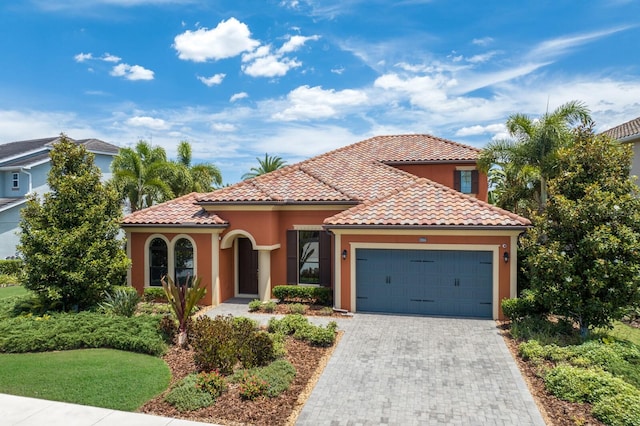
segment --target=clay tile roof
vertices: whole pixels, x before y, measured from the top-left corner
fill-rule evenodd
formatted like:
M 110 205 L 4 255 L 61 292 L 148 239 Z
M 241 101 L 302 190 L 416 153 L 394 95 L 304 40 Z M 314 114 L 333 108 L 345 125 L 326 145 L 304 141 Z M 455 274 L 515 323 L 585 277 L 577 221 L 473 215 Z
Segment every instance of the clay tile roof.
M 531 222 L 527 219 L 474 198 L 460 193 L 448 187 L 420 177 L 416 182 L 381 199 L 369 201 L 340 213 L 325 220 L 325 225 L 334 226 L 434 226 L 438 227 L 461 226 L 484 227 L 514 227 L 518 228 L 530 226 Z
M 199 225 L 207 225 L 226 226 L 228 223 L 212 212 L 207 212 L 199 205 L 195 204 L 198 197 L 202 195 L 194 192 L 172 200 L 141 210 L 135 212 L 125 217 L 122 223 L 124 225 L 190 225 L 194 224 Z
M 199 200 L 204 203 L 273 202 L 355 202 L 379 198 L 390 192 L 406 186 L 414 181 L 417 177 L 383 164 L 398 162 L 409 163 L 459 161 L 475 162 L 480 152 L 479 149 L 428 135 L 397 135 L 374 137 L 312 158 L 279 170 L 202 196 Z
M 612 137 L 613 139 L 620 140 L 626 139 L 634 137 L 640 137 L 640 116 L 639 118 L 634 119 L 603 132 L 602 134 Z

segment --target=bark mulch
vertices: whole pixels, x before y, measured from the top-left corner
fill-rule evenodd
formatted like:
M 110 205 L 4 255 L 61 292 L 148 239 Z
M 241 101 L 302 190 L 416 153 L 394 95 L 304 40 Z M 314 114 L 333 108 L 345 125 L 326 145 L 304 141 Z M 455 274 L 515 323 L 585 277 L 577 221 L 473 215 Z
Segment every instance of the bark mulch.
M 186 413 L 181 413 L 163 399 L 166 392 L 143 405 L 139 411 L 150 414 L 190 420 L 228 425 L 293 425 L 299 413 L 325 367 L 341 335 L 339 331 L 334 346 L 327 348 L 316 347 L 289 337 L 286 343 L 287 359 L 296 369 L 296 376 L 289 390 L 274 398 L 261 397 L 253 401 L 246 401 L 241 399 L 237 385 L 230 382 L 228 391 L 218 398 L 213 406 Z M 196 371 L 191 350 L 174 347 L 163 358 L 172 371 L 172 385 L 191 373 Z

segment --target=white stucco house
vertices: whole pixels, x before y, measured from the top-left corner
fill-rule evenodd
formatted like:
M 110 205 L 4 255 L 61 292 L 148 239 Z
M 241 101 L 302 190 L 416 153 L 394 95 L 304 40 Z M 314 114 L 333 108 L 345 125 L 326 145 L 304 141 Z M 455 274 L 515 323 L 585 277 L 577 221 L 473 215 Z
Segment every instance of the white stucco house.
M 602 134 L 609 136 L 622 143 L 628 143 L 632 145 L 633 155 L 631 175 L 640 177 L 640 117 L 639 117 L 602 132 Z M 640 180 L 635 182 L 640 185 Z

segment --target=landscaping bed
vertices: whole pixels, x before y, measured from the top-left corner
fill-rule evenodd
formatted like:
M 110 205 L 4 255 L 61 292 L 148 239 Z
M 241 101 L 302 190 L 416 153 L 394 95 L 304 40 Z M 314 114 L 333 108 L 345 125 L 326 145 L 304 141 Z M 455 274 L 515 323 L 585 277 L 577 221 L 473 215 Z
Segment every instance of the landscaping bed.
M 245 400 L 240 397 L 239 386 L 231 384 L 228 390 L 221 395 L 212 406 L 193 411 L 182 413 L 164 400 L 166 392 L 143 405 L 139 411 L 150 414 L 207 422 L 228 424 L 283 425 L 295 423 L 298 414 L 325 366 L 335 346 L 325 347 L 312 346 L 308 343 L 290 337 L 285 341 L 286 353 L 285 359 L 291 363 L 296 370 L 296 376 L 288 390 L 273 398 L 263 396 L 253 400 Z M 163 358 L 172 371 L 172 386 L 196 370 L 192 350 L 172 347 Z

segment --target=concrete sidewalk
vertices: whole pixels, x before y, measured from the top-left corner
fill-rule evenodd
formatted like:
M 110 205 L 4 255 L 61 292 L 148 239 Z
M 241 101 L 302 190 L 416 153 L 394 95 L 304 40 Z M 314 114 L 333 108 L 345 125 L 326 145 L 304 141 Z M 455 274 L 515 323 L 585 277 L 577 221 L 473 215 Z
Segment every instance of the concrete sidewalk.
M 122 411 L 31 398 L 0 394 L 0 425 L 39 426 L 45 425 L 52 426 L 183 426 L 212 425 L 209 423 L 203 423 Z

